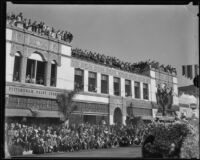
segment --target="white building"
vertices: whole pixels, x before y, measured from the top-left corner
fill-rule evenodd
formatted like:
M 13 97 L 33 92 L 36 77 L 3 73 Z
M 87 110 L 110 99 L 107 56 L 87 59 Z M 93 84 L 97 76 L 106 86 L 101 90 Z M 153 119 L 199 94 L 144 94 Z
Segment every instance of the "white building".
M 124 71 L 112 68 L 107 66 L 76 58 L 72 56 L 72 50 L 70 45 L 63 41 L 40 35 L 21 28 L 20 27 L 20 23 L 18 27 L 12 27 L 7 24 L 6 33 L 6 112 L 5 114 L 7 118 L 11 118 L 22 119 L 23 117 L 34 118 L 29 109 L 37 111 L 37 119 L 52 120 L 58 120 L 62 116 L 58 110 L 58 105 L 56 101 L 56 95 L 65 91 L 72 91 L 78 85 L 81 90 L 74 98 L 74 105 L 77 107 L 73 114 L 74 121 L 81 120 L 93 123 L 97 123 L 103 119 L 107 121 L 107 123 L 112 124 L 118 122 L 125 124 L 126 118 L 130 111 L 128 108 L 131 108 L 131 112 L 136 116 L 142 116 L 143 119 L 152 119 L 155 115 L 157 109 L 155 103 L 156 105 L 156 93 L 158 84 L 164 83 L 173 88 L 175 94 L 178 94 L 177 79 L 176 75 L 156 70 L 151 69 L 143 75 Z M 173 101 L 173 105 L 178 105 L 178 98 L 174 94 Z

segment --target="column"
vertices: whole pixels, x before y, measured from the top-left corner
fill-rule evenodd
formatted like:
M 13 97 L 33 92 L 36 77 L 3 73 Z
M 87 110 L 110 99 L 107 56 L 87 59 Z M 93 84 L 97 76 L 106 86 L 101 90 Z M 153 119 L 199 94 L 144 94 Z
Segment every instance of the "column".
M 113 125 L 113 115 L 111 113 L 109 116 L 109 124 L 112 125 Z
M 84 70 L 84 92 L 88 92 L 88 71 L 86 70 Z
M 113 76 L 110 76 L 109 74 L 109 95 L 113 95 Z
M 143 99 L 143 82 L 140 82 L 140 99 Z
M 120 82 L 121 94 L 122 97 L 125 97 L 125 79 L 124 78 L 120 78 Z
M 131 92 L 132 95 L 133 100 L 135 97 L 135 93 L 134 82 L 135 81 L 131 80 L 131 91 L 132 93 Z
M 25 83 L 26 74 L 27 64 L 27 60 L 28 58 L 24 56 L 22 56 L 20 70 L 20 79 L 21 83 Z
M 148 85 L 148 100 L 151 101 L 151 88 L 149 83 L 147 83 Z
M 51 74 L 51 62 L 46 62 L 45 69 L 45 84 L 46 86 L 50 86 Z
M 97 73 L 97 93 L 101 93 L 101 74 L 99 73 Z

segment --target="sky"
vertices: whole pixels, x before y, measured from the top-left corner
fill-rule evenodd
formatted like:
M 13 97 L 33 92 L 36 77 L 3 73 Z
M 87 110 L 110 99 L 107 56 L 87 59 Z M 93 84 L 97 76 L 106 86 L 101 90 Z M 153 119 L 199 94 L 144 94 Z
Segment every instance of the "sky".
M 126 62 L 133 62 L 144 61 L 149 59 L 157 61 L 162 64 L 167 65 L 169 64 L 176 68 L 178 73 L 178 86 L 192 85 L 192 81 L 181 76 L 181 65 L 196 64 L 198 63 L 198 23 L 197 17 L 194 16 L 198 8 L 184 5 L 62 5 L 18 5 L 7 2 L 7 12 L 12 12 L 16 14 L 22 12 L 24 17 L 33 21 L 35 20 L 38 22 L 42 21 L 58 30 L 58 29 L 70 31 L 73 35 L 72 48 L 79 48 L 88 50 L 111 56 L 114 56 Z

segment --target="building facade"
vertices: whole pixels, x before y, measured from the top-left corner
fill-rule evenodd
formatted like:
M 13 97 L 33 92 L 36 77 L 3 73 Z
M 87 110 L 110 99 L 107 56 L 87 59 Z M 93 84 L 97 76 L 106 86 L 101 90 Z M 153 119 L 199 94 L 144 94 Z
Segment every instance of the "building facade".
M 180 115 L 184 115 L 187 119 L 188 118 L 194 117 L 199 118 L 199 89 L 192 85 L 188 86 L 183 86 L 178 88 L 179 92 L 179 104 Z
M 173 105 L 178 105 L 178 96 L 177 79 L 176 75 L 157 70 L 151 69 L 144 74 L 137 74 L 128 72 L 76 58 L 71 56 L 72 49 L 70 45 L 63 41 L 40 35 L 24 29 L 20 25 L 16 27 L 7 26 L 6 31 L 6 95 L 5 114 L 7 118 L 32 118 L 34 117 L 31 111 L 37 111 L 37 119 L 55 119 L 59 120 L 63 115 L 58 110 L 58 105 L 56 99 L 57 95 L 65 91 L 72 91 L 78 86 L 80 91 L 73 99 L 76 109 L 72 112 L 74 121 L 81 120 L 92 123 L 98 123 L 103 120 L 110 124 L 117 123 L 121 123 L 125 124 L 126 119 L 128 115 L 140 116 L 144 119 L 151 119 L 155 116 L 157 111 L 156 100 L 157 85 L 164 83 L 173 88 L 175 94 L 173 97 Z

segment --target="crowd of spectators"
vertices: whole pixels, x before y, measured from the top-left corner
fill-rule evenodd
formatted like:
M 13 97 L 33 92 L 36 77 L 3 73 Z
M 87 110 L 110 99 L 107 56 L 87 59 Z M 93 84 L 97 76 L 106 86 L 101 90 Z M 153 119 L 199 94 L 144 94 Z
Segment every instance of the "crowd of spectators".
M 74 48 L 76 49 L 72 49 L 72 56 L 81 59 L 83 59 L 94 62 L 95 63 L 101 64 L 122 70 L 129 72 L 135 73 L 139 73 L 141 74 L 146 72 L 144 71 L 148 71 L 151 68 L 158 69 L 162 71 L 167 72 L 172 74 L 173 73 L 177 74 L 175 67 L 174 69 L 171 65 L 163 66 L 165 65 L 160 65 L 159 62 L 151 61 L 152 60 L 145 61 L 141 61 L 137 63 L 124 62 L 115 57 L 109 56 L 108 56 L 94 52 L 89 51 L 80 49 L 78 48 Z
M 69 43 L 73 40 L 73 36 L 69 31 L 65 31 L 57 30 L 57 32 L 54 28 L 47 25 L 43 22 L 42 21 L 38 23 L 37 21 L 32 22 L 31 19 L 24 18 L 21 12 L 17 15 L 16 15 L 12 13 L 8 13 L 6 18 L 7 22 L 8 25 L 15 26 L 16 26 L 17 28 L 18 24 L 22 24 L 23 29 L 36 33 L 40 35 L 44 35 L 52 38 L 61 40 L 65 41 Z
M 120 146 L 125 146 L 133 144 L 139 145 L 142 141 L 142 132 L 137 130 L 131 125 L 127 126 L 109 125 L 101 124 L 103 125 L 92 125 L 88 123 L 81 124 L 77 126 L 73 125 L 67 127 L 64 125 L 55 125 L 35 124 L 11 123 L 6 125 L 6 139 L 8 146 L 16 145 L 17 146 L 21 145 L 24 151 L 28 151 L 32 150 L 34 154 L 40 154 L 54 152 L 70 152 L 82 150 L 96 149 L 107 148 L 114 148 Z

